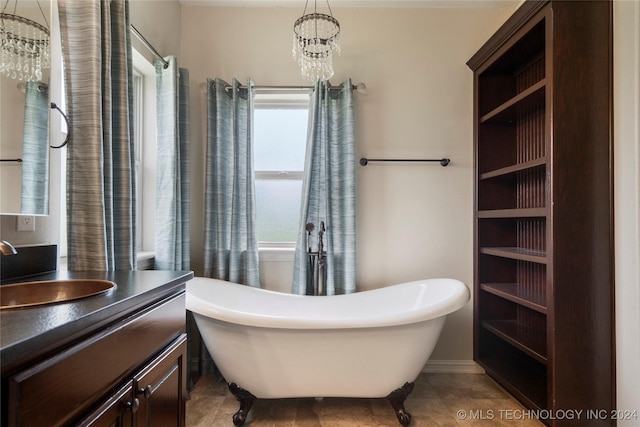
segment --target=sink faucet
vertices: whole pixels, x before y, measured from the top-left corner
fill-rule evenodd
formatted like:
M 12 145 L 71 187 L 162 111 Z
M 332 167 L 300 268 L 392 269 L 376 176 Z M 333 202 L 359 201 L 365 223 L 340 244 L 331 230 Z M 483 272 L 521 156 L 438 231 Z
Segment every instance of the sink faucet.
M 0 241 L 0 253 L 2 256 L 13 255 L 17 254 L 17 250 L 8 242 L 4 240 Z

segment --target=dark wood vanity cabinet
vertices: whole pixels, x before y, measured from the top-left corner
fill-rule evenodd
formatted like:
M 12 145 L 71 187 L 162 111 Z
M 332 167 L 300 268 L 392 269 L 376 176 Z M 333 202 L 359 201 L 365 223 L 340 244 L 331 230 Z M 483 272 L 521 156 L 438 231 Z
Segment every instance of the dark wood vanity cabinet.
M 94 411 L 77 424 L 82 427 L 136 426 L 143 427 L 173 427 L 184 426 L 184 406 L 180 403 L 184 401 L 182 380 L 183 376 L 183 363 L 186 353 L 186 336 L 182 336 L 147 365 L 130 381 L 110 396 Z
M 615 406 L 613 277 L 612 154 L 611 68 L 612 64 L 612 4 L 607 1 L 526 1 L 467 63 L 474 73 L 474 154 L 475 158 L 474 279 L 474 358 L 488 373 L 531 410 L 548 410 L 542 421 L 549 425 L 602 426 L 616 424 L 610 415 Z M 558 419 L 554 415 L 562 411 L 584 411 L 578 419 Z
M 186 360 L 185 295 L 182 291 L 114 323 L 51 357 L 9 378 L 8 427 L 29 426 L 132 426 L 177 427 L 184 426 L 186 390 L 185 364 Z

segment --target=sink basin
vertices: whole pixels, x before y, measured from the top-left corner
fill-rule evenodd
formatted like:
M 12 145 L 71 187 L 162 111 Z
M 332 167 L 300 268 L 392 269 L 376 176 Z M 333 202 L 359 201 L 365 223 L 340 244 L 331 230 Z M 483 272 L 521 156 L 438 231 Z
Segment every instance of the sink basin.
M 15 308 L 48 304 L 69 301 L 97 295 L 105 293 L 116 287 L 116 283 L 105 280 L 83 279 L 66 279 L 64 280 L 34 281 L 0 286 L 0 309 Z

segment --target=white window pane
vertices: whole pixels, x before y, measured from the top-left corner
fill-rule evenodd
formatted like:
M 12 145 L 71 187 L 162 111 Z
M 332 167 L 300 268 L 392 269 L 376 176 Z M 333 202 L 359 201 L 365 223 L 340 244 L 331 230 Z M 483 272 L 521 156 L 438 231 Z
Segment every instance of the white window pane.
M 302 180 L 266 180 L 258 179 L 255 181 L 256 193 L 258 238 L 259 242 L 295 242 L 297 237 L 302 184 Z
M 301 171 L 304 167 L 308 110 L 304 109 L 263 109 L 255 108 L 254 113 L 254 166 L 256 171 Z

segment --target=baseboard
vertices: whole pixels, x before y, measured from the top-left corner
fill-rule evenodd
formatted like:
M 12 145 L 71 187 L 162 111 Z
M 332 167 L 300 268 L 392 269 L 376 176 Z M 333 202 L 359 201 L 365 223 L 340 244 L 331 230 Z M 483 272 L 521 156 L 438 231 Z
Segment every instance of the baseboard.
M 421 372 L 426 373 L 464 373 L 481 374 L 486 373 L 482 367 L 472 360 L 429 360 Z

